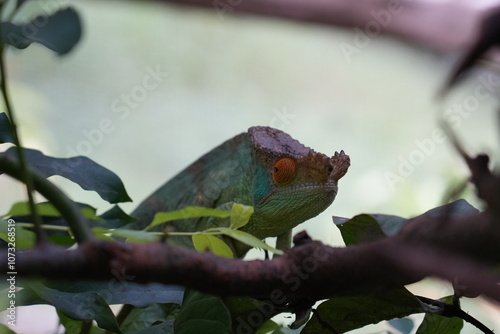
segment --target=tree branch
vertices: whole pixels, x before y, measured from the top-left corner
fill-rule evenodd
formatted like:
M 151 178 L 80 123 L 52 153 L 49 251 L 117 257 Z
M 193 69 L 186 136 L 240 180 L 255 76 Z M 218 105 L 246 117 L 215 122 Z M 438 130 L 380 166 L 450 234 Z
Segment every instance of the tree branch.
M 302 300 L 317 300 L 339 296 L 363 294 L 401 286 L 419 281 L 429 275 L 453 281 L 458 280 L 477 294 L 482 293 L 500 302 L 500 289 L 496 282 L 500 278 L 494 273 L 492 264 L 500 262 L 500 229 L 490 225 L 488 229 L 481 228 L 490 223 L 488 214 L 478 214 L 474 219 L 470 216 L 447 222 L 444 230 L 441 220 L 412 220 L 411 225 L 441 226 L 441 233 L 431 240 L 424 234 L 422 240 L 415 232 L 428 230 L 413 229 L 412 238 L 408 238 L 407 231 L 398 235 L 364 244 L 335 249 L 316 241 L 311 241 L 304 232 L 295 237 L 296 246 L 280 257 L 270 260 L 247 261 L 221 258 L 208 253 L 199 253 L 158 242 L 146 244 L 128 244 L 116 242 L 94 241 L 84 244 L 76 250 L 69 251 L 56 247 L 46 247 L 42 250 L 18 253 L 16 267 L 18 275 L 25 277 L 39 276 L 49 278 L 76 280 L 105 280 L 119 277 L 126 277 L 137 283 L 157 282 L 186 286 L 200 291 L 224 296 L 229 295 L 247 296 L 259 299 L 267 299 L 278 291 L 287 297 L 287 301 Z M 3 261 L 1 271 L 7 272 L 6 263 Z M 467 222 L 469 229 L 458 228 Z M 454 241 L 447 236 L 455 235 Z M 484 239 L 485 234 L 492 236 Z
M 445 2 L 414 1 L 408 2 L 389 0 L 372 1 L 368 0 L 351 1 L 347 0 L 332 1 L 328 0 L 163 0 L 164 2 L 210 8 L 223 20 L 235 14 L 253 14 L 342 27 L 358 27 L 357 34 L 366 34 L 357 41 L 361 44 L 367 44 L 366 39 L 370 40 L 377 37 L 382 33 L 394 36 L 441 51 L 450 51 L 469 47 L 477 33 L 478 22 L 481 17 L 481 11 L 466 4 L 451 1 Z M 353 47 L 362 47 L 353 40 Z

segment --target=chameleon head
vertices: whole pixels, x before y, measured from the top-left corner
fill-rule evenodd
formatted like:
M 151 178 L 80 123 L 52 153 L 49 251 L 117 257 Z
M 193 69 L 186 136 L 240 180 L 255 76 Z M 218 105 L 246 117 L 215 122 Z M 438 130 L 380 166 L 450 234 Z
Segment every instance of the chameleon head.
M 337 193 L 337 182 L 347 171 L 350 164 L 349 156 L 342 151 L 330 157 L 315 151 L 305 146 L 282 131 L 268 127 L 253 127 L 248 130 L 255 163 L 255 174 L 253 186 L 255 212 L 250 223 L 253 234 L 261 238 L 280 235 L 308 219 L 317 215 L 326 209 L 333 201 Z

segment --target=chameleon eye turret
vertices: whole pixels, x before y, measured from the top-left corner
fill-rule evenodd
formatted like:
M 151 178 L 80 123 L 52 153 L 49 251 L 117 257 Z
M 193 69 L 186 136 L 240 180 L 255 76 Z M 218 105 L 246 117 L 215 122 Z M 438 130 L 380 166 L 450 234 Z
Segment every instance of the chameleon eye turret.
M 285 184 L 289 182 L 294 178 L 296 170 L 296 163 L 293 159 L 289 158 L 281 158 L 276 162 L 274 166 L 273 177 L 277 184 Z

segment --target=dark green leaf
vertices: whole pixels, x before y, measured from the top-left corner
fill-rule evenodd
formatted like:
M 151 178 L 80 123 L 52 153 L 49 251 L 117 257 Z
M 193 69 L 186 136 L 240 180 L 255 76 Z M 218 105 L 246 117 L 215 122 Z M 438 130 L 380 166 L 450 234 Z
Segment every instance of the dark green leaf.
M 127 193 L 123 184 L 118 176 L 114 173 L 86 157 L 81 156 L 70 158 L 57 158 L 46 156 L 40 151 L 29 149 L 24 149 L 29 164 L 46 177 L 57 175 L 64 177 L 80 185 L 83 189 L 95 191 L 105 200 L 111 203 L 126 202 L 131 200 Z M 17 153 L 15 148 L 11 148 L 5 152 L 0 154 L 17 162 Z
M 165 285 L 157 283 L 145 284 L 132 283 L 133 277 L 125 276 L 105 282 L 71 282 L 61 281 L 46 283 L 49 288 L 53 288 L 63 292 L 76 295 L 89 292 L 95 292 L 102 296 L 109 305 L 124 304 L 129 304 L 138 307 L 144 307 L 156 303 L 170 303 L 179 304 L 182 302 L 184 291 L 183 287 L 171 285 Z
M 30 289 L 21 289 L 16 292 L 16 306 L 22 306 L 40 304 L 46 304 L 45 300 L 41 298 Z M 5 283 L 0 282 L 0 292 L 5 296 L 7 295 L 7 291 L 9 288 L 9 283 L 5 279 Z M 0 312 L 5 310 L 9 305 L 9 298 L 0 298 Z M 24 287 L 27 283 L 17 277 L 16 282 L 16 287 L 19 288 Z
M 409 220 L 398 216 L 377 214 L 362 214 L 356 216 L 351 219 L 347 219 L 339 217 L 333 217 L 334 223 L 338 226 L 346 245 L 350 245 L 370 241 L 396 234 L 405 224 Z M 421 215 L 433 218 L 439 218 L 449 216 L 477 213 L 478 211 L 466 201 L 462 199 L 430 210 Z
M 127 214 L 117 205 L 116 205 L 104 213 L 99 216 L 105 221 L 98 223 L 94 222 L 93 227 L 97 227 L 97 226 L 109 228 L 119 228 L 124 226 L 132 222 L 138 221 L 137 219 Z
M 423 321 L 420 325 L 416 333 L 417 334 L 431 334 L 435 333 L 446 334 L 459 334 L 463 326 L 463 319 L 455 317 L 451 318 L 442 316 L 440 314 L 441 312 L 445 312 L 444 307 L 447 305 L 436 305 L 433 303 L 427 303 L 422 302 L 422 307 L 426 310 L 426 314 Z M 439 298 L 439 302 L 450 304 L 453 302 L 453 296 L 448 296 L 440 299 Z
M 460 215 L 477 213 L 480 212 L 464 199 L 459 199 L 459 200 L 452 202 L 442 206 L 437 207 L 426 212 L 422 215 L 432 218 L 438 218 L 460 216 Z
M 420 325 L 416 333 L 417 334 L 433 334 L 437 333 L 442 334 L 459 334 L 463 326 L 463 319 L 455 317 L 451 318 L 441 316 L 437 314 L 430 313 L 426 313 L 423 321 Z
M 393 215 L 371 214 L 370 216 L 376 220 L 384 234 L 387 236 L 395 235 L 404 225 L 408 220 L 408 219 Z
M 13 242 L 11 237 L 14 233 L 13 229 L 15 230 L 14 239 L 15 249 L 26 249 L 34 247 L 36 242 L 36 235 L 35 233 L 17 225 L 14 225 L 7 223 L 12 220 L 6 220 L 2 219 L 0 222 L 0 239 L 1 239 L 7 242 Z
M 346 297 L 337 297 L 326 301 L 319 305 L 316 311 L 319 315 L 322 321 L 327 323 L 341 333 L 359 328 L 385 320 L 404 317 L 416 313 L 421 313 L 422 309 L 419 302 L 409 291 L 403 288 L 384 291 L 376 295 L 369 295 Z M 323 327 L 316 313 L 307 324 L 301 333 L 304 334 L 313 334 L 332 333 L 329 329 Z
M 128 333 L 129 334 L 174 334 L 174 327 L 173 329 L 174 320 L 167 320 L 163 322 L 140 330 Z
M 54 234 L 48 237 L 51 242 L 56 245 L 64 247 L 70 247 L 74 245 L 76 241 L 75 240 L 72 236 L 68 235 Z
M 350 245 L 374 240 L 385 237 L 384 233 L 381 229 L 375 218 L 369 215 L 365 214 L 361 214 L 356 216 L 344 223 L 338 226 L 341 233 L 344 241 L 346 245 Z
M 7 143 L 14 143 L 14 137 L 11 130 L 10 122 L 6 114 L 7 113 L 0 113 L 0 144 Z
M 175 334 L 190 334 L 194 333 L 215 334 L 231 334 L 231 318 L 228 310 L 220 298 L 218 297 L 205 294 L 194 291 L 190 291 L 185 298 L 178 317 L 174 321 Z
M 79 16 L 73 8 L 67 8 L 59 11 L 49 16 L 41 15 L 35 18 L 31 22 L 24 24 L 15 24 L 8 22 L 4 22 L 0 23 L 0 35 L 4 43 L 11 45 L 19 49 L 27 48 L 32 43 L 39 43 L 61 55 L 68 54 L 81 38 L 81 24 Z
M 272 331 L 273 333 L 281 327 L 281 326 L 272 320 L 268 320 L 257 330 L 256 334 L 264 334 L 268 333 Z
M 80 334 L 82 330 L 83 322 L 82 320 L 75 320 L 68 317 L 62 312 L 58 310 L 57 309 L 57 314 L 59 318 L 60 322 L 64 327 L 65 329 L 65 333 L 63 334 Z M 105 330 L 99 328 L 94 326 L 92 326 L 90 331 L 89 334 L 104 334 Z
M 12 217 L 19 216 L 29 216 L 31 213 L 30 207 L 28 202 L 18 202 L 13 204 L 11 208 L 8 213 L 3 216 L 8 216 Z M 45 202 L 36 204 L 37 212 L 40 216 L 56 217 L 60 217 L 59 211 L 49 202 Z M 96 215 L 96 209 L 88 205 L 78 203 L 79 208 L 80 206 L 80 211 L 85 218 L 93 220 L 101 219 Z
M 95 320 L 100 327 L 117 333 L 121 333 L 116 320 L 115 316 L 102 296 L 95 292 L 90 292 L 78 294 L 74 294 L 63 292 L 45 287 L 42 284 L 33 282 L 26 287 L 32 290 L 41 298 L 54 307 L 62 312 L 69 317 L 76 320 L 84 320 L 91 319 Z

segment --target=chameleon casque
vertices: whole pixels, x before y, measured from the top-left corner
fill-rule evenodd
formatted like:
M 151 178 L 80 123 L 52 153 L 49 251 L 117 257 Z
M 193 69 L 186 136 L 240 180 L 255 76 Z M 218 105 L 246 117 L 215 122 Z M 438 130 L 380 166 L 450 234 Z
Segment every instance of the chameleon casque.
M 337 182 L 347 171 L 350 165 L 350 158 L 342 151 L 329 157 L 305 146 L 281 130 L 268 127 L 257 126 L 226 141 L 200 158 L 163 185 L 141 203 L 131 214 L 139 220 L 130 227 L 142 229 L 149 225 L 156 213 L 170 211 L 190 206 L 230 209 L 234 202 L 254 206 L 254 212 L 248 224 L 240 229 L 260 239 L 278 236 L 277 247 L 282 249 L 290 246 L 292 228 L 324 211 L 333 201 L 337 193 Z M 167 224 L 175 231 L 191 232 L 222 225 L 217 218 L 204 218 L 178 220 Z M 226 241 L 238 257 L 243 257 L 250 247 L 227 237 Z M 168 237 L 176 244 L 189 245 L 190 237 Z

